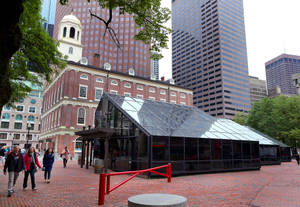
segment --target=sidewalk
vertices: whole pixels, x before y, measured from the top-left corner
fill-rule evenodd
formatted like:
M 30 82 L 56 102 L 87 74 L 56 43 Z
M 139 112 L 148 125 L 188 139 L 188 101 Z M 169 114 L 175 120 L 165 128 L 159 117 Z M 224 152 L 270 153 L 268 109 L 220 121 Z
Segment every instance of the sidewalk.
M 197 207 L 201 206 L 210 207 L 238 207 L 242 206 L 259 207 L 300 207 L 300 168 L 294 161 L 290 163 L 284 163 L 280 166 L 263 166 L 260 171 L 251 171 L 195 175 L 176 177 L 172 178 L 172 183 L 167 183 L 166 179 L 146 179 L 137 177 L 113 192 L 105 198 L 105 207 L 114 207 L 127 206 L 127 198 L 133 195 L 144 193 L 173 193 L 187 197 L 189 207 Z M 77 207 L 98 206 L 97 202 L 99 179 L 99 175 L 93 173 L 93 168 L 87 170 L 78 166 L 76 161 L 70 161 L 67 168 L 62 168 L 62 161 L 56 160 L 52 175 L 51 183 L 47 184 L 43 183 L 43 172 L 39 171 L 36 175 L 36 180 L 38 191 L 22 190 L 23 174 L 20 175 L 16 188 L 16 193 L 10 198 L 6 197 L 8 176 L 0 175 L 0 207 L 28 206 L 33 207 Z M 112 178 L 112 186 L 117 183 L 129 176 L 118 176 Z

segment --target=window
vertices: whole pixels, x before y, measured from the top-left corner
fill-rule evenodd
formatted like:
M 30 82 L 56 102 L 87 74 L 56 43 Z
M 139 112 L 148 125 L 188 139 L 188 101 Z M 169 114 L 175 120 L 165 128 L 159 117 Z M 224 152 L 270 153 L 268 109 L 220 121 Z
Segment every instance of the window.
M 131 97 L 131 93 L 129 93 L 125 92 L 124 95 L 126 97 Z
M 36 100 L 35 99 L 31 99 L 30 103 L 33 104 L 37 103 L 36 102 Z
M 88 80 L 88 76 L 86 74 L 82 74 L 80 77 L 80 79 Z
M 28 115 L 28 122 L 34 122 L 34 116 L 30 115 L 29 117 Z
M 10 118 L 10 114 L 6 113 L 3 113 L 2 115 L 2 119 L 5 120 L 9 120 Z
M 15 139 L 19 140 L 20 138 L 20 134 L 14 134 L 13 140 L 14 139 Z
M 160 92 L 160 94 L 165 95 L 166 93 L 166 91 L 161 89 Z
M 77 124 L 79 124 L 84 125 L 85 119 L 85 109 L 84 108 L 80 108 L 78 109 L 78 113 Z
M 136 97 L 140 99 L 143 99 L 143 95 L 137 94 L 137 96 Z
M 175 104 L 176 104 L 176 101 L 172 100 L 171 99 L 170 103 Z
M 186 103 L 184 102 L 180 102 L 180 105 L 186 105 Z
M 4 105 L 3 110 L 8 111 L 12 110 L 10 109 L 12 108 L 6 105 Z
M 30 130 L 34 130 L 34 124 L 33 123 L 29 123 L 31 124 L 27 124 L 29 125 L 29 131 Z M 26 128 L 27 127 L 28 127 L 27 125 Z M 27 129 L 28 131 L 28 128 Z
M 20 122 L 15 122 L 14 125 L 14 129 L 22 129 L 22 123 Z
M 1 128 L 5 128 L 8 129 L 9 127 L 9 122 L 2 121 L 1 124 Z
M 171 96 L 176 96 L 176 92 L 172 91 L 171 92 Z
M 143 90 L 143 86 L 141 85 L 137 85 L 137 90 Z
M 153 137 L 152 151 L 153 155 L 153 160 L 161 161 L 162 160 L 169 160 L 169 147 L 168 145 L 169 141 L 169 137 Z
M 29 108 L 29 112 L 31 113 L 35 113 L 35 107 L 31 106 Z
M 76 139 L 75 146 L 75 151 L 81 151 L 82 146 L 82 142 L 77 140 Z
M 22 98 L 17 102 L 22 103 L 24 102 L 24 99 Z
M 102 89 L 96 88 L 95 91 L 95 100 L 100 100 L 102 95 L 103 91 Z
M 111 80 L 111 85 L 118 85 L 118 82 L 115 80 Z
M 155 102 L 155 97 L 149 97 L 149 100 L 154 100 Z
M 96 82 L 103 83 L 103 79 L 101 77 L 97 77 L 99 78 L 96 78 Z
M 23 112 L 24 110 L 24 106 L 19 106 L 21 105 L 17 106 L 16 110 L 20 112 Z
M 117 95 L 118 93 L 118 92 L 114 90 L 110 90 L 110 93 L 113 94 Z
M 79 36 L 80 32 L 78 30 L 77 35 L 77 40 L 79 40 Z
M 17 114 L 15 118 L 16 121 L 22 121 L 23 119 L 23 118 L 21 114 Z
M 187 96 L 183 93 L 181 93 L 180 96 L 180 98 L 185 98 Z
M 73 27 L 70 28 L 70 33 L 69 37 L 72 38 L 76 37 L 75 36 L 75 28 Z
M 73 48 L 71 47 L 69 47 L 69 51 L 68 52 L 69 54 L 73 54 Z
M 131 88 L 131 84 L 126 82 L 124 84 L 125 89 L 126 88 Z
M 65 27 L 64 26 L 63 33 L 63 37 L 66 37 L 67 32 L 67 28 Z
M 27 133 L 26 138 L 26 139 L 31 140 L 32 140 L 32 134 L 30 134 L 28 135 Z
M 82 98 L 87 98 L 87 86 L 84 86 L 80 85 L 79 90 L 79 97 Z
M 155 88 L 150 87 L 149 90 L 149 92 L 154 93 L 155 93 Z
M 160 99 L 161 102 L 166 102 L 166 99 Z
M 0 133 L 0 139 L 7 139 L 7 133 Z

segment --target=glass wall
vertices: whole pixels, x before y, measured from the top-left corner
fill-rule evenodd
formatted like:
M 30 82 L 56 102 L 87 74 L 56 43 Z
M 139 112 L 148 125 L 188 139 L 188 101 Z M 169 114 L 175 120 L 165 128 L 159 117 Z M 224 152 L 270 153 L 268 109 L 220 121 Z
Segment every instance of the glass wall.
M 260 145 L 259 149 L 260 153 L 261 164 L 263 165 L 274 164 L 280 164 L 280 157 L 279 146 L 269 145 Z

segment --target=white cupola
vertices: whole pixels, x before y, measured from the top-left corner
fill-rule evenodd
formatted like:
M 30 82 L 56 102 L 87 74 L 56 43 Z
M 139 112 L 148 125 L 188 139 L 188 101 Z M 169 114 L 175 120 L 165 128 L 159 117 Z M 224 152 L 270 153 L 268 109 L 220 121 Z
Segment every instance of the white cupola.
M 58 41 L 60 42 L 58 49 L 63 55 L 67 55 L 68 56 L 68 60 L 76 62 L 79 62 L 82 58 L 82 51 L 81 38 L 82 28 L 80 20 L 75 16 L 74 17 L 73 12 L 69 15 L 64 16 L 59 25 L 58 37 Z

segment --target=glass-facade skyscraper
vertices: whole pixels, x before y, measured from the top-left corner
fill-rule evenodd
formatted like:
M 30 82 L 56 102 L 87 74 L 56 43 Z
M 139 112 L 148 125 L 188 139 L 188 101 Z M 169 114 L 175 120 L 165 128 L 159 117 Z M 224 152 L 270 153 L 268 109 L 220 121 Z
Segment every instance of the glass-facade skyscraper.
M 238 112 L 247 112 L 251 109 L 250 99 L 248 73 L 247 53 L 245 33 L 243 4 L 243 0 L 172 0 L 172 27 L 173 31 L 172 38 L 172 74 L 176 84 L 193 89 L 194 93 L 194 105 L 213 116 L 231 118 Z
M 48 32 L 51 37 L 53 37 L 54 23 L 55 19 L 56 5 L 56 0 L 42 0 L 42 4 L 41 13 L 42 17 L 45 21 L 43 24 L 44 29 Z

